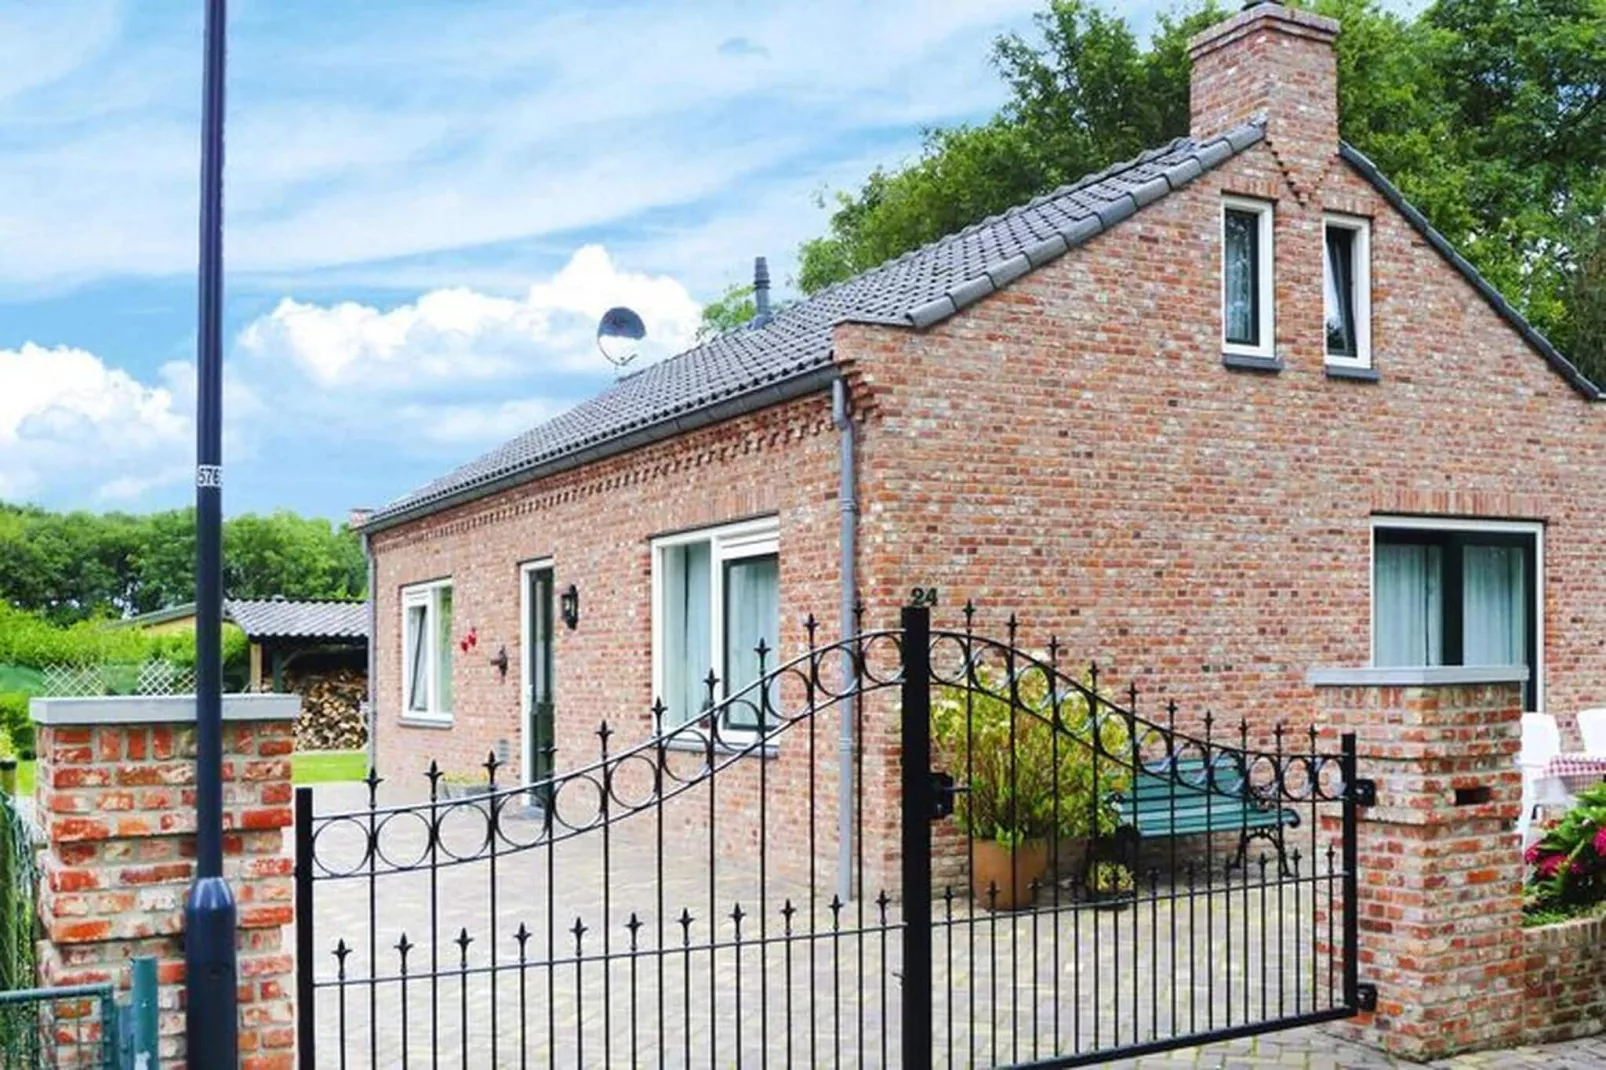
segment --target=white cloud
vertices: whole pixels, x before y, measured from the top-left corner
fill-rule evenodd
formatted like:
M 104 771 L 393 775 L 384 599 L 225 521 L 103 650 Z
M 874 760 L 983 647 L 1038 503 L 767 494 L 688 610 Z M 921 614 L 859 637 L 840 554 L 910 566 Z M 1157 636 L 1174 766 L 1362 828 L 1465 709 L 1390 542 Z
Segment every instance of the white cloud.
M 394 391 L 415 390 L 433 385 L 516 380 L 538 372 L 598 370 L 602 364 L 593 342 L 596 323 L 607 307 L 626 304 L 642 315 L 649 332 L 641 359 L 652 360 L 688 346 L 700 320 L 700 306 L 675 279 L 619 271 L 604 247 L 584 246 L 549 280 L 533 284 L 521 298 L 489 295 L 465 288 L 433 290 L 412 302 L 385 310 L 349 301 L 325 306 L 284 298 L 272 312 L 248 324 L 239 337 L 240 350 L 260 361 L 292 364 L 320 387 Z
M 332 9 L 316 24 L 286 16 L 281 5 L 248 5 L 232 26 L 227 253 L 232 273 L 305 271 L 604 227 L 695 203 L 738 204 L 777 175 L 808 176 L 850 143 L 985 112 L 1003 93 L 986 60 L 986 40 L 1036 6 L 1039 0 L 889 0 L 871 6 L 849 0 L 756 9 L 728 0 L 693 6 L 638 3 L 570 7 L 494 0 L 458 9 L 402 9 L 379 21 Z M 15 293 L 111 275 L 168 275 L 192 270 L 198 145 L 197 18 L 162 5 L 132 5 L 125 12 L 129 25 L 94 62 L 22 75 L 35 88 L 8 108 L 0 72 L 0 122 L 13 132 L 0 182 L 0 287 Z M 43 55 L 51 41 L 41 22 L 29 38 Z M 732 26 L 747 44 L 731 55 Z
M 183 478 L 186 469 L 181 462 L 191 442 L 192 422 L 182 409 L 174 388 L 180 365 L 164 369 L 165 385 L 145 384 L 86 350 L 24 343 L 18 350 L 0 349 L 0 497 L 28 497 L 48 484 L 74 486 L 91 493 L 119 497 L 140 482 L 148 486 Z

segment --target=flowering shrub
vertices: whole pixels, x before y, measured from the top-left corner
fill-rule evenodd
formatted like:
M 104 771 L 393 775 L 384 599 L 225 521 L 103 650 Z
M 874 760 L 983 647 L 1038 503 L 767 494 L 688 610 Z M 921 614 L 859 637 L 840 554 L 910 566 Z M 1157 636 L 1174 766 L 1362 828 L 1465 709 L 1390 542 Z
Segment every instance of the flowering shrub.
M 1525 909 L 1530 913 L 1580 912 L 1606 900 L 1606 783 L 1586 790 L 1578 795 L 1577 804 L 1560 819 L 1549 823 L 1540 838 L 1526 848 L 1524 859 L 1530 868 L 1527 883 Z
M 1059 726 L 1053 725 L 1046 673 L 1032 668 L 1018 675 L 1013 690 L 1004 674 L 977 667 L 975 690 L 945 686 L 932 697 L 932 721 L 935 758 L 967 789 L 957 796 L 954 813 L 960 830 L 980 840 L 992 840 L 1012 850 L 1031 840 L 1112 835 L 1119 820 L 1109 796 L 1128 787 L 1131 768 L 1119 757 L 1129 753 L 1128 732 L 1123 718 L 1101 705 L 1098 720 L 1099 750 L 1094 750 L 1094 727 L 1086 695 L 1067 685 L 1056 697 Z

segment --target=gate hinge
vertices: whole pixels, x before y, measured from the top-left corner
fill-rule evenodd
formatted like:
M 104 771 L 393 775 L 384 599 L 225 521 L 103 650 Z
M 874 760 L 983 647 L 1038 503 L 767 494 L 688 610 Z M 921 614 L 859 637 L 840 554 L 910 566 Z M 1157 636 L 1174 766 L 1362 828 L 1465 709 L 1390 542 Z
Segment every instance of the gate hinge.
M 1376 1011 L 1378 998 L 1378 993 L 1375 985 L 1368 983 L 1361 983 L 1356 986 L 1355 1001 L 1355 1009 L 1360 1012 L 1371 1013 Z
M 1357 806 L 1370 807 L 1377 805 L 1377 790 L 1376 781 L 1371 779 L 1356 779 L 1351 787 L 1350 794 L 1351 799 Z
M 954 796 L 967 789 L 957 786 L 953 776 L 945 772 L 934 771 L 930 774 L 932 793 L 930 819 L 936 821 L 951 816 L 954 810 Z

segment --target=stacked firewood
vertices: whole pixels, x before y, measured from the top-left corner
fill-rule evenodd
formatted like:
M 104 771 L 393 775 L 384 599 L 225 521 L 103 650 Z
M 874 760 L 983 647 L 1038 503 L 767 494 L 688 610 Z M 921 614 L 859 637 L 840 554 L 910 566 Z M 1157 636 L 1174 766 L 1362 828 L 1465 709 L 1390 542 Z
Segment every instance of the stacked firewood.
M 293 689 L 302 696 L 301 712 L 296 725 L 296 745 L 299 750 L 345 750 L 361 748 L 366 745 L 367 735 L 362 713 L 362 703 L 366 693 L 366 682 L 362 673 L 349 669 L 336 669 L 309 673 L 291 681 Z

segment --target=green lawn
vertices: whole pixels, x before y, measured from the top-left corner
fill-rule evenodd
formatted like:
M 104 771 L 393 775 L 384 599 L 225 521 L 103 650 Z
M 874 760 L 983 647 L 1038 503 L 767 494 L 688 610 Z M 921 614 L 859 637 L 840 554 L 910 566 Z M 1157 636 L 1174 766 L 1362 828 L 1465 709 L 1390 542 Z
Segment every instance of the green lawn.
M 293 782 L 299 785 L 363 780 L 368 771 L 366 750 L 297 753 L 293 760 Z
M 367 755 L 365 751 L 312 752 L 296 754 L 293 759 L 293 782 L 298 785 L 362 780 L 367 774 Z M 35 787 L 35 763 L 31 761 L 19 761 L 17 775 L 17 795 L 33 795 Z

